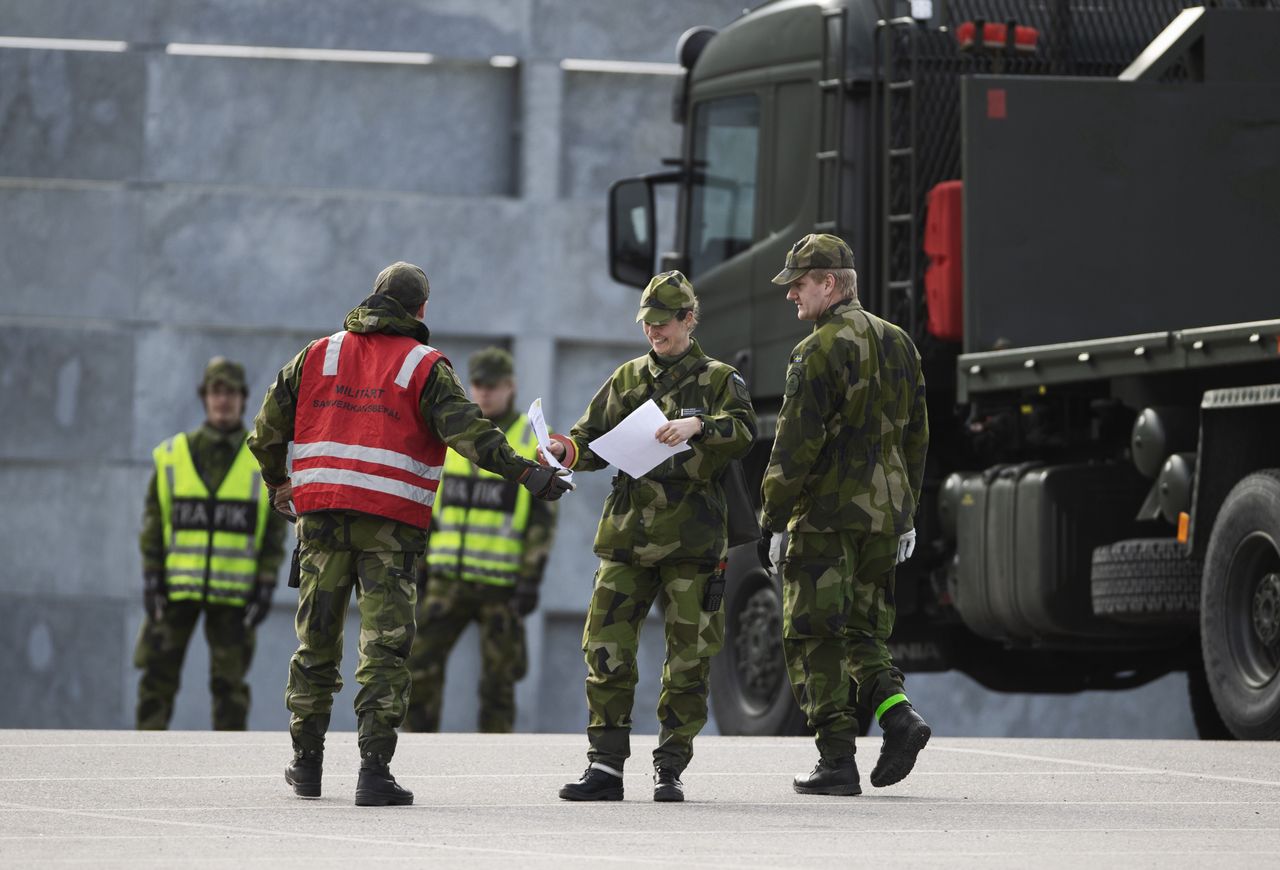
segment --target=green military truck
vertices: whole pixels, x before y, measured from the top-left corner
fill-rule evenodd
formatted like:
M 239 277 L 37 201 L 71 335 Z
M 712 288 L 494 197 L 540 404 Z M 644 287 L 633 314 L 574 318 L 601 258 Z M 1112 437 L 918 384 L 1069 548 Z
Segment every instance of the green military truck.
M 684 132 L 681 153 L 657 172 L 617 182 L 610 191 L 610 261 L 616 280 L 641 287 L 656 269 L 680 268 L 693 278 L 704 308 L 698 335 L 708 352 L 737 366 L 750 385 L 763 426 L 746 468 L 757 485 L 770 449 L 789 350 L 809 330 L 770 282 L 794 241 L 812 231 L 840 234 L 856 251 L 862 304 L 910 330 L 926 364 L 932 436 L 915 555 L 899 572 L 894 654 L 905 671 L 960 670 L 995 691 L 1052 692 L 1130 688 L 1174 671 L 1186 671 L 1196 724 L 1203 737 L 1280 737 L 1280 57 L 1280 2 L 1218 2 L 1199 7 L 1157 0 L 966 0 L 902 3 L 863 0 L 776 0 L 748 11 L 720 32 L 698 27 L 682 36 L 673 113 Z M 748 546 L 732 553 L 726 649 L 714 662 L 712 702 L 722 733 L 789 734 L 803 727 L 780 656 L 780 591 Z M 658 211 L 676 241 L 671 252 L 657 250 Z

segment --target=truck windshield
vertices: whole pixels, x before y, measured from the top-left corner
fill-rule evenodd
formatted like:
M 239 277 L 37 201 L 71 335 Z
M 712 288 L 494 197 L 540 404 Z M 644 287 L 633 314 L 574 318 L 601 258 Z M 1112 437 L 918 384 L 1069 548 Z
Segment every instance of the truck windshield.
M 753 240 L 759 136 L 759 100 L 754 94 L 706 101 L 696 108 L 694 118 L 693 161 L 694 170 L 690 191 L 689 243 L 687 248 L 691 274 L 699 275 L 748 248 Z

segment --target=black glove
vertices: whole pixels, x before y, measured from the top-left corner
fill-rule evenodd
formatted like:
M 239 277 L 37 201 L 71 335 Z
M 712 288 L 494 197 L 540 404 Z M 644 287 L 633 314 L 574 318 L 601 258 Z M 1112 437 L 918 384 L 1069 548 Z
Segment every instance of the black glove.
M 164 571 L 144 571 L 144 608 L 147 615 L 154 620 L 158 620 L 162 618 L 167 601 L 167 592 Z
M 539 591 L 536 583 L 522 580 L 517 583 L 511 601 L 513 609 L 519 616 L 524 617 L 530 614 L 536 609 L 539 599 Z
M 252 629 L 258 627 L 265 619 L 269 612 L 275 587 L 273 583 L 258 582 L 255 586 L 249 597 L 248 601 L 245 607 L 244 620 L 245 627 Z
M 429 582 L 426 558 L 421 558 L 417 561 L 414 578 L 419 600 L 422 601 L 425 597 Z
M 773 532 L 765 530 L 762 534 L 757 543 L 757 553 L 761 566 L 768 571 L 773 571 L 772 559 L 770 554 Z
M 564 479 L 555 468 L 538 466 L 527 468 L 519 479 L 519 483 L 523 485 L 536 497 L 543 500 L 552 501 L 558 500 L 565 492 L 573 490 L 573 484 Z

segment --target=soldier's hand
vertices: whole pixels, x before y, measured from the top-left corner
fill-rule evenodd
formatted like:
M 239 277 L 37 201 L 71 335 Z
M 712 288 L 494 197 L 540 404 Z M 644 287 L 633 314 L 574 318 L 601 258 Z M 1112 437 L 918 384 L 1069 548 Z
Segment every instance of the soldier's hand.
M 550 464 L 546 456 L 547 452 L 558 462 L 571 468 L 576 460 L 577 452 L 576 446 L 572 440 L 564 435 L 553 433 L 549 436 L 549 441 L 545 449 L 539 447 L 537 451 L 537 460 L 540 464 L 545 466 Z
M 914 551 L 916 540 L 916 532 L 914 528 L 899 537 L 897 559 L 897 564 L 900 564 L 910 558 Z
M 539 599 L 539 591 L 537 585 L 526 582 L 519 582 L 514 591 L 511 601 L 513 609 L 519 616 L 524 617 L 530 614 L 536 609 Z
M 258 627 L 265 619 L 269 612 L 274 591 L 274 584 L 259 582 L 255 586 L 245 607 L 244 620 L 245 627 L 250 629 Z
M 564 478 L 568 472 L 554 468 L 540 466 L 527 468 L 520 477 L 518 482 L 523 485 L 536 497 L 543 500 L 552 501 L 558 500 L 565 492 L 571 491 L 575 488 L 573 484 Z
M 275 487 L 270 487 L 272 505 L 274 509 L 290 520 L 296 520 L 296 515 L 290 505 L 292 498 L 292 485 L 290 480 L 286 479 L 285 483 Z
M 775 533 L 765 530 L 757 543 L 757 553 L 761 566 L 766 570 L 772 572 L 774 568 L 772 557 L 772 541 Z
M 703 425 L 701 418 L 695 416 L 669 421 L 658 428 L 655 432 L 655 439 L 667 446 L 675 446 L 686 442 L 702 433 Z
M 147 615 L 154 620 L 158 620 L 162 618 L 167 601 L 167 592 L 164 573 L 160 571 L 146 571 L 144 575 L 144 608 Z

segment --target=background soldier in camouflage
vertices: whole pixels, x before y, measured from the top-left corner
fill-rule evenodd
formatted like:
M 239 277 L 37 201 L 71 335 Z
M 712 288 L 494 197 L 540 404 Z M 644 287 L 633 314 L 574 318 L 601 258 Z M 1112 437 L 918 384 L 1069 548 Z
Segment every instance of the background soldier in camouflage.
M 348 509 L 304 513 L 296 522 L 300 545 L 300 589 L 296 627 L 300 645 L 291 660 L 286 696 L 295 755 L 285 777 L 301 797 L 319 797 L 323 748 L 334 694 L 343 686 L 339 669 L 346 609 L 355 589 L 361 620 L 356 678 L 362 687 L 355 699 L 362 762 L 356 803 L 371 805 L 412 803 L 412 793 L 397 785 L 388 768 L 408 702 L 410 682 L 406 661 L 415 635 L 416 569 L 426 544 L 426 528 Z M 557 498 L 565 490 L 547 470 L 514 454 L 504 437 L 467 398 L 456 375 L 443 357 L 433 366 L 418 403 L 419 422 L 469 460 L 528 486 L 540 498 Z M 345 317 L 346 333 L 404 335 L 427 345 L 430 332 L 421 321 L 430 287 L 419 267 L 399 262 L 382 270 L 375 283 L 373 293 Z M 298 399 L 309 344 L 282 369 L 264 400 L 249 442 L 278 505 L 286 505 L 292 495 L 285 458 L 299 412 Z
M 265 526 L 251 566 L 232 559 L 228 566 L 242 574 L 220 580 L 226 557 L 210 557 L 208 540 L 193 548 L 202 552 L 185 555 L 173 552 L 177 535 L 207 536 L 217 513 L 206 515 L 207 523 L 175 521 L 174 505 L 192 504 L 165 481 L 163 505 L 159 465 L 148 486 L 140 538 L 144 576 L 144 604 L 146 613 L 134 654 L 135 666 L 142 669 L 136 714 L 137 729 L 165 730 L 170 722 L 188 643 L 202 612 L 205 616 L 205 633 L 209 645 L 213 727 L 218 730 L 245 730 L 251 696 L 245 678 L 253 658 L 256 628 L 267 614 L 283 554 L 284 519 L 263 511 Z M 243 366 L 217 356 L 207 366 L 198 392 L 206 410 L 206 423 L 185 435 L 186 449 L 205 494 L 218 493 L 241 452 L 247 435 L 242 420 L 247 390 Z M 254 493 L 264 501 L 266 497 L 255 473 L 240 482 L 241 496 Z M 244 503 L 246 522 L 258 520 L 256 503 Z M 172 562 L 174 584 L 171 588 L 165 564 Z M 175 466 L 175 474 L 165 476 L 181 480 L 182 470 Z M 158 447 L 160 457 L 173 454 Z M 211 581 L 222 585 L 210 589 Z M 171 447 L 176 438 L 161 447 Z
M 795 778 L 795 790 L 802 793 L 860 794 L 854 742 L 858 729 L 849 677 L 854 679 L 864 707 L 875 710 L 885 736 L 882 751 L 870 781 L 877 787 L 896 783 L 908 774 L 931 733 L 903 694 L 903 675 L 892 663 L 886 644 L 894 625 L 894 570 L 915 548 L 913 518 L 919 498 L 928 439 L 925 386 L 918 352 L 905 331 L 861 309 L 852 252 L 839 237 L 808 235 L 794 245 L 774 283 L 789 286 L 787 298 L 796 304 L 798 319 L 815 321 L 814 331 L 794 348 L 789 364 L 775 442 L 763 482 L 761 560 L 769 568 L 777 561 L 775 532 L 790 532 L 786 557 L 782 564 L 784 600 L 784 650 L 795 695 L 815 732 L 821 759 L 812 774 Z
M 615 427 L 635 408 L 668 387 L 657 403 L 668 420 L 654 435 L 667 445 L 688 441 L 692 449 L 674 456 L 637 480 L 618 472 L 598 527 L 594 549 L 600 560 L 582 639 L 589 673 L 586 682 L 590 765 L 579 782 L 565 785 L 559 795 L 568 800 L 615 800 L 623 798 L 622 769 L 628 757 L 639 633 L 652 603 L 658 600 L 664 616 L 666 657 L 658 706 L 659 743 L 655 753 L 655 800 L 683 800 L 683 787 L 679 777 L 692 758 L 694 737 L 706 723 L 709 662 L 724 642 L 724 617 L 721 606 L 727 545 L 727 505 L 720 478 L 729 462 L 750 450 L 757 423 L 743 379 L 732 367 L 707 357 L 691 336 L 699 313 L 693 287 L 680 272 L 656 275 L 642 296 L 639 314 L 652 351 L 619 367 L 604 384 L 568 437 L 556 436 L 550 450 L 575 469 L 596 470 L 608 465 L 587 444 Z
M 459 456 L 447 458 L 437 506 L 433 514 L 429 556 L 422 568 L 427 588 L 418 612 L 418 631 L 409 663 L 413 688 L 405 727 L 414 731 L 439 731 L 447 658 L 463 631 L 473 622 L 479 627 L 481 660 L 478 724 L 481 733 L 506 733 L 515 730 L 515 684 L 526 675 L 528 661 L 523 618 L 535 610 L 555 525 L 555 504 L 533 499 L 510 483 L 488 476 Z M 514 364 L 510 353 L 495 346 L 474 353 L 468 362 L 471 396 L 487 418 L 506 434 L 514 450 L 532 456 L 537 443 L 528 418 L 515 409 Z

